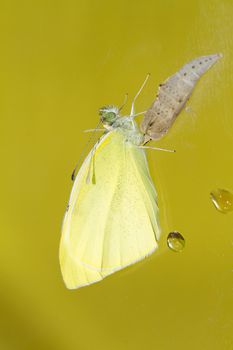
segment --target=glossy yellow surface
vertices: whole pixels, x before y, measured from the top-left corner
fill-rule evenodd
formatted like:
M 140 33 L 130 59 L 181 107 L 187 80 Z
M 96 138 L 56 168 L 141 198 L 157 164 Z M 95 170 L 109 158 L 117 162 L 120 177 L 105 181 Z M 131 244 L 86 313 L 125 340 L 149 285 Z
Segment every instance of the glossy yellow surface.
M 122 1 L 13 1 L 0 2 L 0 29 L 1 44 L 0 67 L 1 97 L 0 105 L 1 125 L 1 236 L 0 245 L 1 306 L 0 349 L 15 350 L 39 349 L 71 350 L 75 349 L 128 350 L 147 349 L 170 350 L 222 349 L 229 350 L 233 349 L 233 214 L 223 215 L 216 210 L 210 200 L 210 192 L 217 187 L 233 190 L 232 170 L 233 124 L 233 76 L 232 72 L 233 52 L 233 3 L 227 0 L 170 1 L 166 0 L 126 2 Z M 98 122 L 97 108 L 109 103 L 121 104 L 127 91 L 132 98 L 148 72 L 153 75 L 137 103 L 137 111 L 145 110 L 155 97 L 157 84 L 173 73 L 192 58 L 221 51 L 225 56 L 201 79 L 189 104 L 189 111 L 181 114 L 169 134 L 153 146 L 177 149 L 175 154 L 149 150 L 148 155 L 152 174 L 158 192 L 163 232 L 160 249 L 148 259 L 113 275 L 101 282 L 75 291 L 66 290 L 62 280 L 58 260 L 61 223 L 71 188 L 70 175 L 89 137 L 83 130 L 95 127 Z M 171 231 L 178 231 L 184 236 L 186 244 L 182 253 L 174 253 L 166 245 L 167 234 Z M 124 111 L 129 112 L 129 103 Z

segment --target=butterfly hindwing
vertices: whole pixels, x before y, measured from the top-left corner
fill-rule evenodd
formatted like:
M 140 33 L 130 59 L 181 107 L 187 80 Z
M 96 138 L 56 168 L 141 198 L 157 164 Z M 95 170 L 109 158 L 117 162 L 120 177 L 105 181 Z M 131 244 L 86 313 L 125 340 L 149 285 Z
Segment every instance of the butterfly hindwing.
M 156 192 L 149 173 L 145 152 L 127 140 L 121 131 L 115 130 L 105 135 L 97 146 L 94 156 L 94 168 L 96 184 L 86 182 L 91 161 L 91 153 L 87 157 L 76 178 L 70 199 L 68 211 L 64 219 L 60 252 L 61 266 L 65 283 L 69 284 L 69 270 L 66 266 L 71 265 L 73 273 L 73 282 L 76 276 L 84 276 L 81 282 L 76 278 L 76 287 L 95 282 L 112 273 L 145 257 L 154 251 L 157 246 L 157 240 L 159 236 L 158 209 L 156 201 Z

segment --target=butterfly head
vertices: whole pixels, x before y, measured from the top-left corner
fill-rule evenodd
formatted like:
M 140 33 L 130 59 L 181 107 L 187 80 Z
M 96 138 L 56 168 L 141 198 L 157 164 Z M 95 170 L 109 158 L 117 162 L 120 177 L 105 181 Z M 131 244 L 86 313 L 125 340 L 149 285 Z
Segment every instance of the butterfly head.
M 106 106 L 105 106 L 99 109 L 99 113 L 101 121 L 106 128 L 107 128 L 111 127 L 118 118 L 119 116 L 119 110 L 116 106 L 110 105 Z

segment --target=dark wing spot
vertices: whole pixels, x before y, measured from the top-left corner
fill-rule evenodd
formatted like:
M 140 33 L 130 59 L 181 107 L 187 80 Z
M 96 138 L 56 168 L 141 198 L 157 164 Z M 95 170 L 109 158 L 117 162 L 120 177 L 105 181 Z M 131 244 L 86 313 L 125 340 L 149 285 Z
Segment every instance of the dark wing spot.
M 192 67 L 194 70 L 195 66 L 195 65 L 193 65 Z
M 200 61 L 199 63 L 201 66 L 202 62 L 202 61 Z
M 183 75 L 186 76 L 187 74 L 185 71 Z

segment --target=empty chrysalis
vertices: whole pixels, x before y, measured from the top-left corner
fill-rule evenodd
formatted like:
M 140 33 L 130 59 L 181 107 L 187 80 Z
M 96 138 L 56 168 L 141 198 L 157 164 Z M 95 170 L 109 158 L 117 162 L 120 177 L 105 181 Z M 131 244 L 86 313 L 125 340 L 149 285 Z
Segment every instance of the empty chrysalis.
M 120 116 L 120 109 L 112 105 L 103 106 L 100 110 L 100 118 L 105 131 L 88 155 L 79 170 L 74 183 L 63 222 L 60 246 L 60 265 L 64 281 L 68 289 L 74 289 L 100 281 L 105 277 L 148 256 L 157 249 L 160 235 L 159 212 L 157 201 L 157 193 L 150 175 L 145 150 L 148 146 L 144 146 L 148 141 L 158 139 L 166 133 L 187 101 L 199 77 L 216 62 L 220 55 L 216 54 L 199 58 L 190 62 L 174 75 L 169 78 L 160 86 L 157 98 L 147 112 L 141 113 L 135 113 L 134 106 L 136 99 L 147 81 L 148 76 L 133 101 L 130 116 Z M 145 114 L 141 124 L 141 132 L 138 128 L 134 118 L 140 114 Z M 94 132 L 100 130 L 96 128 Z
M 148 110 L 145 115 L 140 128 L 145 136 L 145 142 L 152 140 L 159 140 L 169 129 L 182 109 L 183 109 L 193 90 L 198 80 L 222 55 L 220 54 L 213 54 L 215 55 L 204 56 L 197 58 L 186 64 L 177 72 L 161 84 L 159 86 L 157 97 Z

